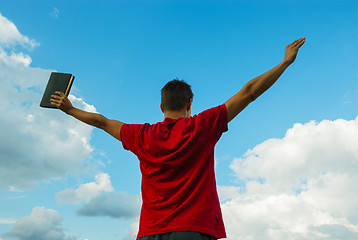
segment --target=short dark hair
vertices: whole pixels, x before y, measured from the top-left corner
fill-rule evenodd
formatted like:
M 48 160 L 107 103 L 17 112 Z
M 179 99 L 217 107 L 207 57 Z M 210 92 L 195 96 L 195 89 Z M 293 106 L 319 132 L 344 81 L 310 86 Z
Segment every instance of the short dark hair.
M 176 78 L 171 81 L 168 82 L 161 90 L 161 101 L 163 109 L 163 110 L 178 111 L 184 108 L 189 101 L 193 98 L 193 94 L 191 88 L 192 87 L 183 80 L 180 80 Z

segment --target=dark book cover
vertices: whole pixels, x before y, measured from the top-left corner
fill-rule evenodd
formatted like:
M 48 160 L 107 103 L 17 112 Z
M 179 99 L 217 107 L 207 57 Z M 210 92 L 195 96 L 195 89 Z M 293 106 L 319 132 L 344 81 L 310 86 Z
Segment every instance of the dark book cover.
M 56 106 L 52 105 L 50 99 L 51 99 L 51 95 L 54 95 L 56 91 L 58 91 L 63 92 L 67 97 L 69 93 L 74 79 L 74 76 L 71 74 L 55 72 L 52 72 L 43 95 L 43 97 L 41 101 L 40 106 L 46 108 L 57 108 Z

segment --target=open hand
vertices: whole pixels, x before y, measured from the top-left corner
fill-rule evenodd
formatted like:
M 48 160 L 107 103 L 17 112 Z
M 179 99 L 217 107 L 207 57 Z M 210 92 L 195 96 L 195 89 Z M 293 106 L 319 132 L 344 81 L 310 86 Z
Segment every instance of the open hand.
M 299 49 L 305 42 L 305 37 L 298 39 L 294 41 L 290 44 L 286 46 L 285 51 L 285 55 L 284 62 L 288 64 L 290 64 L 294 62 L 296 58 Z
M 50 100 L 52 105 L 56 106 L 58 108 L 64 112 L 68 114 L 71 109 L 73 109 L 73 107 L 70 101 L 64 93 L 58 91 L 54 92 L 58 95 L 51 95 L 51 99 Z

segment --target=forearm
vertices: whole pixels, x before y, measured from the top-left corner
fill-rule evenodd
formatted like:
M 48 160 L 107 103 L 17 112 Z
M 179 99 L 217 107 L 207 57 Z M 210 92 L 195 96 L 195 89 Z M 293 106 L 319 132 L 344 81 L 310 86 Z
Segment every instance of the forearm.
M 225 103 L 227 110 L 227 117 L 229 122 L 234 118 L 245 108 L 253 101 L 257 98 L 269 88 L 273 85 L 286 69 L 290 64 L 285 62 L 281 62 L 281 63 L 265 73 L 247 82 L 239 92 L 233 96 L 227 101 Z
M 106 123 L 107 118 L 100 114 L 96 113 L 87 112 L 77 108 L 73 107 L 67 113 L 67 114 L 72 116 L 77 119 L 85 123 L 95 127 L 103 129 L 104 125 L 105 121 Z
M 279 64 L 270 70 L 259 76 L 249 81 L 244 87 L 246 87 L 252 101 L 256 99 L 273 85 L 287 68 L 290 64 L 284 61 Z

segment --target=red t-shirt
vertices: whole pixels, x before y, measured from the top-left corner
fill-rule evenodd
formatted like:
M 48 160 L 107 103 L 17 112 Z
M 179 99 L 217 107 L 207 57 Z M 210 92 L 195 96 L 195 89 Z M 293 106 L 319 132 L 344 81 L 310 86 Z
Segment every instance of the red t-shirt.
M 223 132 L 227 131 L 227 112 L 225 104 L 212 108 L 192 117 L 175 119 L 165 118 L 163 122 L 159 122 L 155 124 L 123 124 L 120 134 L 121 140 L 124 148 L 133 152 L 140 161 L 140 168 L 142 175 L 142 205 L 138 238 L 144 236 L 179 231 L 193 231 L 207 233 L 217 238 L 226 238 L 220 205 L 217 193 L 214 169 L 214 146 L 221 136 Z

